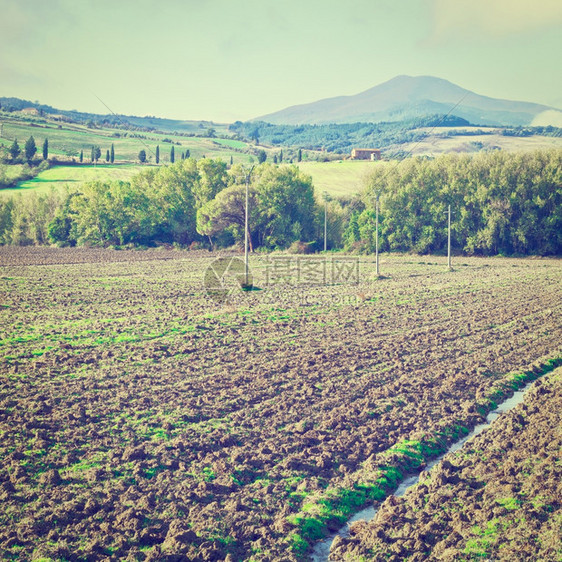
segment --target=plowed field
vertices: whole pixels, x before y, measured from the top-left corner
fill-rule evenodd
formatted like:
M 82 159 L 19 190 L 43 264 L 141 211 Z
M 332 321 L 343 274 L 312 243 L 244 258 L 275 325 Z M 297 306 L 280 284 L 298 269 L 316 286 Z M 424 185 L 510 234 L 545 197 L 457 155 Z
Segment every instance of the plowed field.
M 447 456 L 403 498 L 391 497 L 385 501 L 372 522 L 354 524 L 351 537 L 334 545 L 332 553 L 335 560 L 412 561 L 440 560 L 450 562 L 459 560 L 552 561 L 562 560 L 562 368 L 534 383 L 526 396 L 524 403 L 501 417 L 483 434 L 467 444 L 461 451 Z
M 255 284 L 265 289 L 237 294 L 231 302 L 219 303 L 207 296 L 202 279 L 214 256 L 205 253 L 35 249 L 23 253 L 0 247 L 0 459 L 0 555 L 6 559 L 51 558 L 55 560 L 306 560 L 310 545 L 368 501 L 382 500 L 401 474 L 446 446 L 524 379 L 536 376 L 548 360 L 561 356 L 562 264 L 556 260 L 461 259 L 447 272 L 443 258 L 386 256 L 380 267 L 386 278 L 375 279 L 373 262 L 360 263 L 360 284 L 308 286 L 298 282 L 273 289 L 265 287 L 266 257 L 251 258 Z

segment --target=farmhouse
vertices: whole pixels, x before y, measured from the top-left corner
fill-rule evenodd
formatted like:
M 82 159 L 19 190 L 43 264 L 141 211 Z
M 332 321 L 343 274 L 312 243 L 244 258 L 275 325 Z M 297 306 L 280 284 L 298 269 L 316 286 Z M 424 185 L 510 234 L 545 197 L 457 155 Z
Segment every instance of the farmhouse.
M 381 157 L 381 151 L 378 149 L 372 149 L 354 148 L 351 152 L 351 159 L 370 160 L 379 160 Z
M 36 108 L 32 107 L 28 107 L 21 109 L 21 113 L 32 115 L 36 115 L 36 116 L 40 115 L 40 113 Z

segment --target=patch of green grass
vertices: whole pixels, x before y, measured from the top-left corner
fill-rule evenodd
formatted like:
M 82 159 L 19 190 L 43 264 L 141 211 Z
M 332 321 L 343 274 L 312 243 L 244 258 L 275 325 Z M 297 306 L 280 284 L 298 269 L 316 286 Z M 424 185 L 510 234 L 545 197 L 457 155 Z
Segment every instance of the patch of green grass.
M 289 536 L 288 541 L 293 552 L 298 555 L 303 555 L 308 551 L 309 545 L 307 541 L 303 539 L 301 535 L 297 533 L 294 533 Z
M 344 160 L 343 161 L 323 162 L 301 162 L 296 164 L 302 171 L 312 176 L 317 194 L 326 191 L 331 195 L 340 196 L 349 195 L 358 193 L 363 189 L 365 178 L 370 171 L 375 167 L 380 166 L 380 162 Z
M 520 499 L 512 497 L 507 497 L 509 498 L 501 498 L 496 500 L 497 503 L 503 507 L 508 510 L 515 510 L 520 508 L 522 503 Z
M 213 140 L 215 143 L 226 147 L 233 148 L 244 149 L 248 147 L 248 144 L 242 141 L 235 140 L 231 139 L 220 139 L 218 138 Z

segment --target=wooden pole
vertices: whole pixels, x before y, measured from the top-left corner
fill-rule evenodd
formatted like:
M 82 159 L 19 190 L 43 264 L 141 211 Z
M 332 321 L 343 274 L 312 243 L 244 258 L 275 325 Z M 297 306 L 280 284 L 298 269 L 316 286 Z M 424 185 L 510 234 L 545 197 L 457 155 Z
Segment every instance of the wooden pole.
M 249 185 L 251 177 L 251 174 L 255 166 L 252 166 L 246 175 L 245 180 L 246 185 L 245 202 L 245 286 L 248 287 L 249 285 L 249 254 L 248 250 L 249 242 Z
M 323 193 L 325 205 L 324 230 L 324 252 L 328 251 L 327 250 L 327 207 L 328 195 L 326 191 L 323 192 Z
M 248 258 L 248 242 L 249 240 L 248 231 L 249 203 L 249 172 L 246 176 L 246 181 L 245 204 L 245 285 L 248 286 L 249 269 Z
M 448 267 L 450 270 L 451 266 L 451 208 L 449 204 L 448 209 Z
M 379 226 L 379 197 L 377 194 L 376 201 L 376 272 L 377 278 L 380 274 L 379 269 L 379 238 L 378 234 Z

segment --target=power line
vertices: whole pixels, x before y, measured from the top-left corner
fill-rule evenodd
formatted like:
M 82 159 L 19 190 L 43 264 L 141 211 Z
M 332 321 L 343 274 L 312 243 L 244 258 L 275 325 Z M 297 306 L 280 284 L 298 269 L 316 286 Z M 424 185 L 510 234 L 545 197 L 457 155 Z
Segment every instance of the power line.
M 90 89 L 90 93 L 100 101 L 106 108 L 117 120 L 121 124 L 123 125 L 126 130 L 130 124 L 125 122 L 121 120 L 117 114 L 94 92 Z M 134 137 L 142 143 L 148 150 L 151 154 L 155 155 L 154 151 L 151 148 L 147 143 L 145 143 L 143 139 L 139 137 Z

